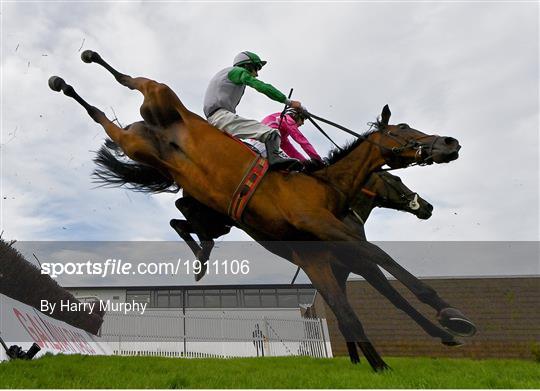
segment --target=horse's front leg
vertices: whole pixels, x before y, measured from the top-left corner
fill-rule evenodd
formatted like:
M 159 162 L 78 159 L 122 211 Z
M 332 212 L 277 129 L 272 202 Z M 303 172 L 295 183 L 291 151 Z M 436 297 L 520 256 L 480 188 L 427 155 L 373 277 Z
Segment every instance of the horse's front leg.
M 365 242 L 364 246 L 369 254 L 368 260 L 380 266 L 386 270 L 415 294 L 418 299 L 424 303 L 429 305 L 437 311 L 437 319 L 441 325 L 456 335 L 467 337 L 472 336 L 476 333 L 476 327 L 473 322 L 469 319 L 460 311 L 449 304 L 440 297 L 435 290 L 421 281 L 401 266 L 391 257 L 385 252 L 377 246 L 369 242 Z M 356 261 L 349 258 L 345 260 L 354 269 Z
M 334 276 L 335 276 L 336 280 L 342 291 L 345 295 L 347 295 L 346 284 L 348 277 L 351 273 L 350 270 L 343 266 L 339 264 L 333 263 L 335 264 L 331 264 L 331 268 Z
M 195 274 L 195 280 L 198 281 L 206 274 L 207 268 L 207 262 L 214 245 L 214 240 L 202 240 L 201 237 L 201 233 L 194 230 L 192 224 L 187 220 L 170 219 L 170 225 L 185 242 L 191 250 L 196 258 L 200 263 L 200 268 L 199 272 Z M 190 234 L 195 233 L 201 240 L 201 244 L 200 246 Z
M 231 226 L 234 223 L 227 217 L 202 204 L 184 192 L 184 196 L 176 201 L 175 205 L 188 221 L 175 220 L 171 220 L 171 225 L 190 247 L 201 264 L 201 270 L 196 276 L 197 281 L 201 279 L 205 274 L 207 269 L 207 263 L 215 243 L 214 240 L 230 232 Z M 198 237 L 200 241 L 200 245 L 196 244 L 189 232 L 195 233 Z
M 342 264 L 331 264 L 332 271 L 342 291 L 346 296 L 346 281 L 350 272 L 360 275 L 371 285 L 390 301 L 395 306 L 403 311 L 422 327 L 429 335 L 441 339 L 442 343 L 448 346 L 454 346 L 461 345 L 461 342 L 455 339 L 452 335 L 438 327 L 422 315 L 403 298 L 399 293 L 388 281 L 384 275 L 376 265 L 368 261 L 359 263 L 355 262 L 349 267 L 341 265 L 348 263 L 342 261 Z
M 201 251 L 201 248 L 194 238 L 190 235 L 193 233 L 193 229 L 187 220 L 171 219 L 170 221 L 170 225 L 181 238 L 181 239 L 185 241 L 195 256 Z
M 415 281 L 415 287 L 421 287 L 426 294 L 420 296 L 425 299 L 436 300 L 430 303 L 439 309 L 438 319 L 441 324 L 450 331 L 461 336 L 473 336 L 477 330 L 473 322 L 460 312 L 438 297 L 433 289 L 422 283 L 398 264 L 384 251 L 370 242 L 362 241 L 362 237 L 352 229 L 336 218 L 329 211 L 324 211 L 296 216 L 292 221 L 296 228 L 312 234 L 321 240 L 329 242 L 328 246 L 339 256 L 340 261 L 353 271 L 359 259 L 364 260 L 377 264 L 385 269 L 405 285 L 409 287 L 408 283 Z
M 354 267 L 351 271 L 364 277 L 366 281 L 393 304 L 397 308 L 403 311 L 421 327 L 426 333 L 435 338 L 439 338 L 444 345 L 451 346 L 458 346 L 463 343 L 458 340 L 456 340 L 454 336 L 446 331 L 437 326 L 418 311 L 392 286 L 377 265 L 367 261 L 359 265 L 355 263 Z
M 371 366 L 376 371 L 381 371 L 389 368 L 388 366 L 377 352 L 368 338 L 365 333 L 361 323 L 354 312 L 333 273 L 329 262 L 314 262 L 314 254 L 310 253 L 303 255 L 299 252 L 295 252 L 296 262 L 302 265 L 302 268 L 308 276 L 315 287 L 323 297 L 330 308 L 331 308 L 337 319 L 339 328 L 346 341 L 350 357 L 353 363 L 357 363 L 359 360 L 355 345 L 357 344 Z
M 462 332 L 457 334 L 467 336 L 475 334 L 469 322 L 459 310 L 453 308 L 439 296 L 434 289 L 417 278 L 392 259 L 392 260 L 385 259 L 384 268 L 403 284 L 422 302 L 428 305 L 437 311 L 439 321 L 445 327 L 455 332 L 459 329 Z M 343 221 L 348 227 L 352 229 L 361 237 L 363 241 L 367 241 L 363 225 L 357 223 L 356 220 L 347 216 Z

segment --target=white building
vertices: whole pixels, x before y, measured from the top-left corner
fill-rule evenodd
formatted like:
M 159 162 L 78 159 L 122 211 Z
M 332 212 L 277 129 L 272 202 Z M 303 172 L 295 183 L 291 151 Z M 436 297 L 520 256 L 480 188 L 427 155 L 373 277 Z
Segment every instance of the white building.
M 162 286 L 142 287 L 75 287 L 67 288 L 74 296 L 83 300 L 97 299 L 114 303 L 137 303 L 145 305 L 144 313 L 134 311 L 127 313 L 106 313 L 100 335 L 108 339 L 116 354 L 203 357 L 259 356 L 306 355 L 321 357 L 331 357 L 331 349 L 325 319 L 307 319 L 302 316 L 304 309 L 312 305 L 316 290 L 309 284 L 293 285 Z

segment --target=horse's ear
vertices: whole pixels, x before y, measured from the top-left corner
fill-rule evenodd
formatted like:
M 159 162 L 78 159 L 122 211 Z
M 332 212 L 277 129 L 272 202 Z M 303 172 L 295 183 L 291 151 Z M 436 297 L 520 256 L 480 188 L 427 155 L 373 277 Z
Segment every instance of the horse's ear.
M 387 126 L 388 125 L 391 114 L 391 112 L 388 105 L 385 105 L 383 108 L 381 115 L 381 123 L 385 126 Z

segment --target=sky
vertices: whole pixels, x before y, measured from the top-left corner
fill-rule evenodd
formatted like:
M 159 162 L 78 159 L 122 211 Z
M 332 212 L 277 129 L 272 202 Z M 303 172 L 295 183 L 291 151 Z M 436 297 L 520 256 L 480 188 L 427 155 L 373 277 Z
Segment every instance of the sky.
M 90 176 L 95 164 L 91 161 L 106 135 L 76 102 L 47 88 L 47 79 L 54 74 L 63 77 L 82 97 L 125 125 L 139 120 L 140 95 L 119 85 L 102 67 L 80 61 L 80 53 L 88 48 L 97 51 L 113 66 L 127 74 L 152 78 L 170 86 L 190 110 L 202 115 L 202 100 L 208 81 L 219 70 L 230 65 L 237 52 L 251 50 L 269 62 L 258 77 L 286 93 L 294 87 L 294 98 L 301 101 L 311 112 L 363 132 L 388 103 L 392 112 L 391 123 L 406 123 L 426 133 L 456 137 L 462 146 L 459 159 L 448 164 L 409 168 L 394 172 L 411 188 L 434 205 L 433 217 L 425 222 L 405 213 L 377 209 L 366 225 L 367 238 L 374 241 L 538 241 L 539 237 L 539 67 L 538 2 L 485 2 L 323 2 L 283 3 L 261 2 L 2 2 L 1 169 L 1 227 L 3 238 L 24 241 L 177 241 L 168 219 L 182 217 L 173 205 L 178 194 L 144 195 L 125 190 L 96 188 Z M 237 111 L 241 116 L 257 119 L 282 110 L 282 105 L 248 88 Z M 300 128 L 322 156 L 332 145 L 309 124 Z M 324 127 L 340 145 L 351 138 L 337 130 Z M 224 240 L 250 240 L 244 233 L 235 229 Z M 468 274 L 466 264 L 457 274 Z

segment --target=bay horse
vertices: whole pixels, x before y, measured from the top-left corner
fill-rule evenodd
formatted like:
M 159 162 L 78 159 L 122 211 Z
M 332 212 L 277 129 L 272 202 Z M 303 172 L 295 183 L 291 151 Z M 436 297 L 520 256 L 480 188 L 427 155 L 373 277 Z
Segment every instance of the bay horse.
M 364 269 L 382 267 L 391 273 L 402 273 L 402 268 L 387 254 L 375 245 L 365 241 L 340 219 L 369 175 L 386 164 L 393 168 L 400 168 L 415 164 L 447 163 L 458 158 L 460 145 L 454 138 L 435 135 L 427 135 L 404 124 L 389 125 L 390 111 L 386 105 L 373 129 L 360 137 L 334 164 L 310 174 L 272 171 L 266 174 L 247 206 L 238 224 L 254 239 L 260 241 L 272 239 L 261 244 L 270 249 L 285 238 L 294 244 L 292 260 L 303 269 L 336 316 L 341 332 L 348 343 L 351 359 L 357 362 L 356 344 L 361 349 L 374 370 L 385 370 L 387 366 L 368 339 L 343 290 L 339 271 L 348 270 L 358 274 L 367 273 Z M 49 87 L 76 100 L 120 148 L 125 155 L 138 163 L 131 167 L 143 177 L 153 177 L 153 184 L 165 181 L 170 187 L 176 184 L 200 202 L 223 214 L 227 213 L 231 198 L 246 171 L 254 162 L 253 152 L 185 107 L 175 93 L 167 85 L 142 77 L 134 78 L 116 71 L 95 52 L 87 50 L 80 56 L 85 63 L 95 62 L 109 71 L 120 84 L 143 93 L 144 100 L 140 110 L 143 121 L 136 122 L 122 129 L 107 118 L 103 112 L 80 97 L 71 86 L 58 76 L 49 78 Z M 442 300 L 438 300 L 431 305 L 436 309 L 440 322 L 453 332 L 459 334 L 470 334 L 475 326 L 465 316 Z M 453 337 L 443 330 L 429 330 L 444 343 Z M 414 278 L 404 284 L 410 288 L 420 282 Z M 373 269 L 373 279 L 378 278 Z
M 393 175 L 386 171 L 381 171 L 372 173 L 358 194 L 350 203 L 349 212 L 342 220 L 354 229 L 366 240 L 363 227 L 372 210 L 377 207 L 387 208 L 411 213 L 421 219 L 428 219 L 432 215 L 433 206 L 406 186 L 398 176 Z M 200 280 L 206 272 L 206 262 L 209 258 L 214 245 L 214 240 L 229 233 L 235 222 L 228 216 L 220 214 L 188 195 L 176 200 L 175 205 L 187 220 L 171 219 L 169 224 L 186 243 L 201 264 L 200 272 L 195 275 L 196 282 Z M 106 169 L 106 164 L 104 160 L 98 159 L 98 163 Z M 193 239 L 191 232 L 199 238 L 200 244 Z M 103 148 L 98 154 L 102 157 Z M 327 163 L 331 164 L 328 158 Z

